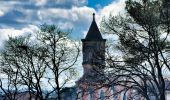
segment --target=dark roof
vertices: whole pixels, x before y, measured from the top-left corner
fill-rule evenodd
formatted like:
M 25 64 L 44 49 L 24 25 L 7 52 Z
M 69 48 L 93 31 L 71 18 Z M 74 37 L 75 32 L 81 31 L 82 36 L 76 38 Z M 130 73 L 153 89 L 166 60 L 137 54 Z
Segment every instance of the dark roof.
M 97 41 L 102 41 L 106 39 L 103 39 L 101 34 L 96 23 L 95 19 L 95 15 L 93 12 L 93 20 L 90 27 L 88 32 L 84 40 L 88 40 Z

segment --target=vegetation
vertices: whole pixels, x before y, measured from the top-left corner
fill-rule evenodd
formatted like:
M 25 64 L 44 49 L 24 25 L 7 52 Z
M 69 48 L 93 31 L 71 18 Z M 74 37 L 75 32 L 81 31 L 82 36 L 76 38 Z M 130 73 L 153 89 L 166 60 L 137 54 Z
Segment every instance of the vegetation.
M 39 99 L 44 100 L 50 98 L 50 95 L 55 94 L 56 98 L 59 100 L 61 100 L 61 91 L 70 80 L 76 76 L 76 71 L 74 66 L 77 60 L 79 53 L 79 48 L 75 42 L 71 40 L 67 39 L 69 34 L 70 33 L 61 31 L 57 26 L 52 25 L 48 25 L 44 24 L 46 25 L 42 25 L 41 30 L 34 36 L 31 35 L 23 37 L 16 37 L 14 38 L 10 37 L 8 41 L 6 41 L 4 50 L 2 51 L 1 56 L 1 73 L 8 79 L 0 79 L 0 87 L 3 91 L 7 98 L 11 100 L 16 100 L 17 96 L 17 93 L 24 91 L 28 91 L 30 96 L 29 100 L 31 100 L 32 95 L 34 95 L 35 99 Z
M 116 59 L 108 54 L 107 62 L 109 66 L 109 68 L 113 68 L 112 75 L 118 79 L 113 84 L 125 86 L 124 91 L 129 91 L 133 90 L 137 92 L 135 93 L 131 99 L 134 98 L 144 97 L 147 100 L 151 100 L 154 98 L 157 100 L 165 100 L 165 91 L 166 89 L 165 84 L 166 80 L 164 76 L 165 75 L 164 70 L 165 70 L 169 73 L 170 69 L 169 62 L 170 58 L 169 53 L 169 46 L 170 42 L 169 38 L 170 26 L 170 2 L 167 0 L 126 0 L 126 11 L 127 11 L 124 15 L 112 16 L 108 19 L 103 20 L 102 24 L 103 28 L 102 30 L 107 33 L 118 35 L 119 39 L 117 46 L 117 50 L 121 51 L 122 57 L 120 59 Z
M 97 83 L 99 79 L 100 86 L 92 86 L 98 88 L 89 91 L 95 92 L 95 90 L 105 87 L 114 88 L 114 86 L 123 86 L 122 90 L 116 91 L 112 96 L 123 92 L 124 96 L 129 93 L 131 94 L 128 98 L 129 100 L 142 98 L 148 100 L 166 100 L 165 93 L 167 86 L 166 74 L 170 72 L 170 42 L 169 38 L 170 30 L 170 0 L 126 0 L 126 13 L 116 16 L 110 15 L 109 19 L 104 19 L 101 24 L 103 32 L 114 35 L 119 37 L 116 46 L 116 52 L 119 52 L 119 55 L 115 56 L 113 54 L 115 50 L 112 45 L 109 45 L 106 51 L 106 66 L 101 65 L 102 70 L 93 70 L 98 72 L 89 77 L 93 80 L 88 80 L 90 86 L 93 81 Z M 11 37 L 5 42 L 5 46 L 0 55 L 1 66 L 0 66 L 2 78 L 0 78 L 0 87 L 6 99 L 12 100 L 16 100 L 20 92 L 27 91 L 29 94 L 29 100 L 33 98 L 43 100 L 51 98 L 51 95 L 55 94 L 55 99 L 60 100 L 62 99 L 62 93 L 73 91 L 75 89 L 70 89 L 65 87 L 66 84 L 77 75 L 75 67 L 79 54 L 79 44 L 68 38 L 69 32 L 65 32 L 56 26 L 54 25 L 47 25 L 45 24 L 41 26 L 41 30 L 35 34 L 13 38 Z M 92 79 L 98 76 L 103 76 L 97 79 Z M 102 57 L 96 57 L 98 61 Z M 101 97 L 104 99 L 103 91 Z M 97 67 L 101 67 L 98 64 Z

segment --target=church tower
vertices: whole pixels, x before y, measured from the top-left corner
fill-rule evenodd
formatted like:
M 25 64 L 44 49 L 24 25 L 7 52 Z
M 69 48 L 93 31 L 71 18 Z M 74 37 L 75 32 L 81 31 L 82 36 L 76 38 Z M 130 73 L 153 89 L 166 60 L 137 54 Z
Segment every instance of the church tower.
M 83 49 L 82 47 L 83 51 L 82 50 L 83 54 L 83 63 L 82 63 L 84 70 L 84 75 L 92 74 L 96 73 L 92 70 L 103 72 L 103 68 L 105 67 L 105 45 L 106 39 L 103 39 L 101 34 L 97 26 L 95 19 L 95 15 L 93 12 L 93 19 L 91 25 L 87 34 L 85 38 L 86 39 L 82 39 Z M 89 72 L 93 71 L 93 73 L 89 73 Z
M 82 44 L 83 62 L 82 61 L 83 70 L 84 72 L 82 77 L 77 81 L 78 93 L 79 100 L 98 100 L 99 97 L 104 98 L 104 93 L 110 94 L 110 92 L 108 93 L 105 91 L 110 91 L 109 87 L 105 86 L 103 87 L 103 86 L 106 82 L 104 73 L 105 63 L 105 45 L 106 39 L 103 39 L 101 34 L 96 23 L 95 18 L 95 14 L 93 14 L 93 19 L 91 25 L 85 38 L 86 39 L 82 39 Z M 100 99 L 103 100 L 105 99 Z M 101 86 L 102 88 L 100 88 Z

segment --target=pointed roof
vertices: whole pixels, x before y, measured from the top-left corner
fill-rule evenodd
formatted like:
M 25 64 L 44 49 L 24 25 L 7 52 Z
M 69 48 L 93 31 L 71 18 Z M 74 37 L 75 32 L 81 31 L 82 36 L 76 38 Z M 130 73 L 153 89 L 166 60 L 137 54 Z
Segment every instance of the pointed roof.
M 96 23 L 95 19 L 95 15 L 93 12 L 93 20 L 90 27 L 88 32 L 84 40 L 88 40 L 97 41 L 102 41 L 106 39 L 103 39 L 101 34 Z

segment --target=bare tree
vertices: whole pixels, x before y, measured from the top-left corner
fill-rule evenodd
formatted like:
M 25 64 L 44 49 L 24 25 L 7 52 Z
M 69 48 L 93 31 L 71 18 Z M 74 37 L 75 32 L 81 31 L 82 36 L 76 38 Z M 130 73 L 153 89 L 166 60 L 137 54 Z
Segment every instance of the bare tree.
M 20 92 L 20 87 L 21 89 L 20 85 L 22 84 L 19 83 L 21 79 L 21 77 L 19 77 L 20 71 L 20 66 L 18 65 L 18 61 L 20 57 L 19 55 L 20 55 L 19 51 L 21 51 L 15 46 L 23 42 L 23 38 L 19 38 L 18 40 L 11 38 L 8 39 L 10 40 L 6 42 L 5 47 L 6 47 L 8 48 L 4 48 L 3 52 L 1 54 L 1 73 L 3 76 L 0 81 L 1 83 L 1 89 L 5 95 L 5 99 L 6 98 L 10 100 L 15 100 L 16 98 L 17 93 Z
M 4 72 L 6 71 L 4 70 L 11 70 L 17 73 L 16 78 L 15 78 L 18 83 L 15 85 L 21 85 L 19 86 L 25 89 L 22 91 L 28 91 L 30 96 L 30 100 L 33 96 L 37 97 L 34 99 L 39 99 L 44 100 L 48 98 L 53 94 L 57 94 L 57 96 L 58 100 L 61 100 L 60 94 L 61 90 L 72 78 L 76 73 L 74 66 L 77 60 L 77 58 L 79 54 L 79 50 L 76 43 L 72 41 L 67 38 L 69 34 L 60 30 L 59 28 L 53 25 L 43 25 L 38 33 L 34 36 L 33 36 L 10 38 L 6 43 L 4 51 L 2 53 L 2 61 L 3 65 L 1 69 L 3 69 L 2 71 L 8 76 L 13 75 L 10 77 L 14 78 L 14 75 L 10 74 L 9 71 Z M 3 88 L 5 93 L 5 87 L 1 87 Z M 36 38 L 34 40 L 30 39 L 32 38 Z M 61 79 L 64 82 L 60 82 Z M 62 77 L 67 77 L 65 78 Z
M 69 33 L 65 33 L 58 29 L 58 27 L 45 25 L 42 28 L 42 32 L 37 35 L 38 39 L 42 44 L 48 51 L 48 56 L 45 61 L 46 61 L 46 64 L 50 70 L 53 77 L 51 77 L 49 78 L 48 83 L 52 86 L 54 90 L 57 94 L 57 99 L 60 100 L 61 100 L 61 93 L 62 87 L 63 89 L 66 84 L 66 83 L 76 75 L 75 68 L 73 67 L 75 64 L 79 55 L 80 50 L 79 49 L 79 45 L 73 42 L 73 40 L 68 40 L 67 35 L 68 37 Z M 59 79 L 63 78 L 63 82 L 60 82 Z M 52 80 L 55 84 L 53 86 L 52 82 Z M 72 48 L 75 47 L 74 49 Z

